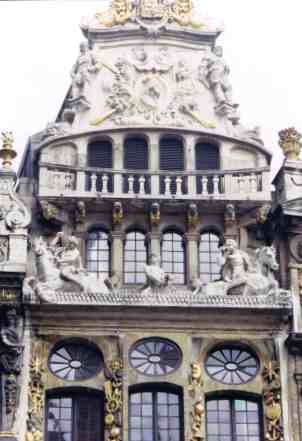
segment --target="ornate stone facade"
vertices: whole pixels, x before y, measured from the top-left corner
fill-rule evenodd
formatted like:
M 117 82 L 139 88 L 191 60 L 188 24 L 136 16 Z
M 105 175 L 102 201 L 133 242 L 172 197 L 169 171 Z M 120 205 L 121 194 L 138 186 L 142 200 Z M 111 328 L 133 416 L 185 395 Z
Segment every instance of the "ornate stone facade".
M 112 0 L 110 8 L 81 23 L 85 40 L 71 72 L 71 86 L 57 120 L 47 126 L 26 153 L 18 179 L 10 167 L 16 154 L 11 132 L 4 132 L 0 183 L 0 441 L 14 438 L 20 441 L 78 441 L 82 439 L 116 441 L 188 441 L 239 440 L 239 434 L 254 441 L 301 441 L 302 315 L 301 188 L 300 134 L 292 128 L 280 132 L 280 144 L 287 158 L 274 181 L 276 189 L 272 199 L 269 180 L 271 155 L 262 142 L 258 128 L 251 129 L 241 126 L 234 91 L 230 81 L 230 69 L 216 40 L 221 30 L 196 15 L 191 0 Z

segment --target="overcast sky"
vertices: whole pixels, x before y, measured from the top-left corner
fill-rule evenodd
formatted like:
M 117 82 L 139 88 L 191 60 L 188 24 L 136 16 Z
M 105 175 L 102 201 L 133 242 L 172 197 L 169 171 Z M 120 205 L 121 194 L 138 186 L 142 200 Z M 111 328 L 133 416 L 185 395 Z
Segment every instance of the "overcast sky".
M 282 155 L 278 146 L 278 130 L 294 125 L 302 131 L 302 62 L 301 39 L 302 4 L 301 0 L 207 0 L 195 0 L 196 8 L 204 15 L 213 17 L 224 22 L 225 30 L 218 42 L 224 47 L 224 56 L 231 69 L 231 78 L 236 100 L 240 105 L 242 121 L 250 126 L 261 125 L 265 146 L 274 152 L 274 170 L 281 163 Z M 79 26 L 81 17 L 93 15 L 97 11 L 103 8 L 104 1 L 44 0 L 42 1 L 0 1 L 0 45 L 1 49 L 0 92 L 0 130 L 9 129 L 14 132 L 18 151 L 22 152 L 29 136 L 45 127 L 46 123 L 55 119 L 70 83 L 70 70 L 78 54 L 78 45 L 83 39 Z

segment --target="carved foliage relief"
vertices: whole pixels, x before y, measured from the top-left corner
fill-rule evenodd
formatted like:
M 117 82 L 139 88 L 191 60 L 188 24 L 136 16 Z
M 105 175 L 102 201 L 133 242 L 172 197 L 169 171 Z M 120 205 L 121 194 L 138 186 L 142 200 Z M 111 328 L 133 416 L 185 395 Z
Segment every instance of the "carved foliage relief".
M 270 361 L 265 364 L 262 375 L 264 383 L 263 397 L 265 410 L 264 408 L 266 427 L 265 439 L 268 441 L 284 441 L 283 432 L 281 398 L 280 368 L 278 361 Z

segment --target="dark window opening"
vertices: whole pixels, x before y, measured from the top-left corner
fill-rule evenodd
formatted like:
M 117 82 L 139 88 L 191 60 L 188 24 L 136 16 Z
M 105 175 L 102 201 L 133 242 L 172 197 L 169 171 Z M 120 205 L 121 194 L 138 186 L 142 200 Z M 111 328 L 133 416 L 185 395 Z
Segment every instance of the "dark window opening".
M 213 144 L 209 143 L 201 142 L 195 145 L 195 151 L 196 171 L 202 171 L 219 170 L 220 168 L 219 150 L 217 146 Z M 213 176 L 208 176 L 207 182 L 201 180 L 200 174 L 197 178 L 197 191 L 199 194 L 203 192 L 207 192 L 211 195 L 214 191 L 214 185 Z M 219 182 L 219 186 L 220 192 L 222 184 L 220 178 Z
M 140 137 L 132 137 L 126 139 L 124 146 L 124 169 L 133 171 L 137 170 L 144 171 L 148 170 L 149 166 L 148 155 L 148 145 L 145 139 Z M 144 190 L 146 193 L 150 193 L 150 188 L 149 175 L 142 173 L 133 173 L 132 175 L 134 179 L 133 184 L 133 190 L 135 194 L 139 193 L 140 189 L 140 178 L 143 177 L 145 178 Z M 124 175 L 124 192 L 128 193 L 129 189 L 129 174 Z
M 109 169 L 99 173 L 96 171 L 97 176 L 96 187 L 97 191 L 101 191 L 103 187 L 103 182 L 102 178 L 105 173 L 108 177 L 108 191 L 111 192 L 113 191 L 113 180 L 112 173 L 109 172 L 113 167 L 112 145 L 110 141 L 102 140 L 104 141 L 97 141 L 90 142 L 88 146 L 87 157 L 87 163 L 88 167 L 96 168 L 101 169 Z M 87 173 L 86 186 L 86 190 L 89 191 L 91 190 L 91 176 L 95 173 L 91 171 Z
M 184 170 L 184 150 L 182 141 L 180 139 L 172 137 L 163 137 L 160 142 L 160 171 L 177 172 Z M 171 193 L 174 194 L 176 193 L 176 177 L 172 172 L 171 179 Z M 160 193 L 163 194 L 165 193 L 165 175 L 163 174 L 160 178 Z M 182 190 L 183 194 L 187 194 L 187 183 L 185 177 L 183 177 L 182 182 Z
M 46 409 L 46 441 L 99 441 L 104 439 L 103 432 L 103 420 L 104 410 L 103 399 L 102 394 L 85 391 L 71 391 L 66 390 L 61 393 L 53 393 L 48 395 Z
M 183 441 L 183 401 L 181 392 L 172 388 L 165 388 L 158 385 L 153 387 L 147 386 L 140 390 L 134 391 L 130 393 L 129 426 L 129 441 Z

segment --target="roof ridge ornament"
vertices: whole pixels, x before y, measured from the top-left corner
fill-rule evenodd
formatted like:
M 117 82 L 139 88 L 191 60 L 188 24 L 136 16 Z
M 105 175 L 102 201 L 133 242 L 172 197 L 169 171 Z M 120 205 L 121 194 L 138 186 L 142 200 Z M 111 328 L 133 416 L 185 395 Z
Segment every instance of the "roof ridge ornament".
M 14 141 L 13 134 L 11 131 L 3 131 L 2 134 L 2 147 L 0 150 L 0 157 L 2 160 L 3 164 L 3 168 L 7 170 L 11 170 L 13 159 L 17 156 L 17 152 L 15 150 L 13 145 Z
M 164 26 L 168 23 L 175 23 L 184 27 L 190 27 L 194 29 L 199 29 L 206 26 L 205 24 L 193 18 L 193 4 L 192 0 L 112 0 L 110 8 L 103 12 L 95 14 L 99 25 L 106 27 L 111 27 L 119 25 L 124 25 L 128 22 L 132 21 L 144 26 L 153 28 L 155 26 L 149 22 L 152 20 L 157 22 L 156 28 L 160 28 Z
M 301 150 L 302 143 L 301 142 L 302 135 L 293 127 L 286 129 L 279 132 L 279 144 L 287 160 L 291 160 L 295 161 L 299 160 L 299 157 Z

